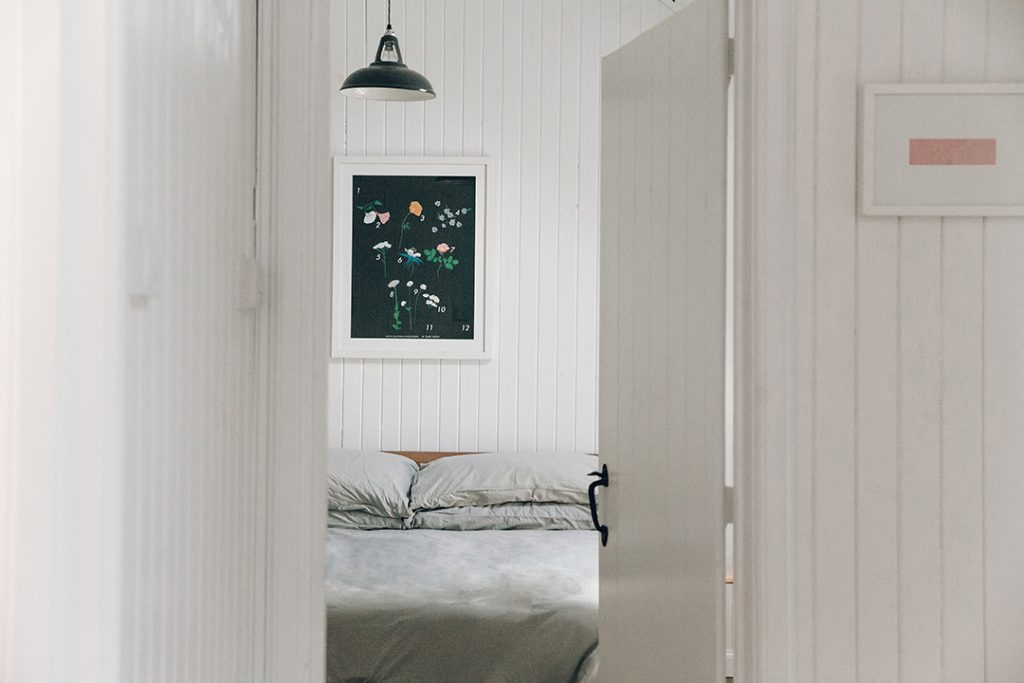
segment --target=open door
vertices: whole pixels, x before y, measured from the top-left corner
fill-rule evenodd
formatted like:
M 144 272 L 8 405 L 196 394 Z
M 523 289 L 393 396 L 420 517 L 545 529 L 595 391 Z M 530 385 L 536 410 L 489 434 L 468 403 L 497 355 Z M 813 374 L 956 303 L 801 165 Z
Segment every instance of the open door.
M 600 674 L 602 682 L 707 682 L 724 680 L 724 522 L 723 518 L 726 267 L 726 162 L 728 51 L 726 0 L 696 0 L 664 22 L 606 58 L 603 63 L 600 396 L 600 456 L 609 471 L 610 487 L 601 490 L 600 521 L 609 527 L 608 541 L 600 556 Z

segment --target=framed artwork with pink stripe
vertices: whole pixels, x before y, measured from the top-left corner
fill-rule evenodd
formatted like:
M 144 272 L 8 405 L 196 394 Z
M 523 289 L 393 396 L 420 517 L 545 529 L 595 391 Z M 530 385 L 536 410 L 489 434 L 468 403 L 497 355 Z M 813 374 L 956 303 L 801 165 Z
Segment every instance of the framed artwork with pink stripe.
M 983 84 L 865 84 L 862 111 L 860 184 L 862 212 L 867 215 L 972 216 L 1024 215 L 1024 84 L 991 83 Z

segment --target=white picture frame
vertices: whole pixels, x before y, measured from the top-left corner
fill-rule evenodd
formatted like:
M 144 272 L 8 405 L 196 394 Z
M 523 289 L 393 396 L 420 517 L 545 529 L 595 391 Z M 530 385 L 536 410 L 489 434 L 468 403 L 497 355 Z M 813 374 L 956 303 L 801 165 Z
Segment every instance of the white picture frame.
M 489 159 L 481 157 L 353 157 L 335 156 L 334 161 L 333 280 L 332 295 L 332 358 L 452 359 L 489 359 L 495 352 L 497 309 L 497 243 L 493 210 L 495 173 Z M 432 338 L 417 315 L 449 316 L 442 299 L 431 309 L 427 304 L 410 311 L 414 303 L 394 312 L 399 329 L 375 336 L 366 336 L 365 324 L 355 336 L 356 320 L 367 320 L 360 310 L 353 318 L 353 308 L 364 305 L 359 293 L 364 289 L 366 274 L 360 261 L 354 266 L 353 230 L 364 228 L 353 219 L 363 205 L 356 204 L 354 178 L 368 176 L 399 181 L 415 176 L 430 178 L 474 179 L 472 270 L 460 271 L 462 278 L 472 271 L 473 305 L 463 307 L 463 317 L 472 310 L 472 319 L 467 324 L 465 316 L 456 327 L 466 338 Z M 377 250 L 396 271 L 385 276 L 400 280 L 392 289 L 393 303 L 408 303 L 413 297 L 402 295 L 407 282 L 414 282 L 418 301 L 420 281 L 429 279 L 423 274 L 428 271 L 440 282 L 445 282 L 442 276 L 456 271 L 446 271 L 439 246 L 452 241 L 431 222 L 448 207 L 434 206 L 433 198 L 425 197 L 422 204 L 422 221 L 411 221 L 408 239 L 399 215 L 388 216 L 387 223 L 364 224 L 377 230 L 389 250 Z M 426 253 L 441 260 L 428 263 L 424 260 L 420 272 L 405 270 L 411 264 L 399 260 L 408 247 L 414 247 L 420 259 Z M 471 261 L 455 248 L 443 255 L 451 259 L 462 256 L 454 268 Z M 391 248 L 394 237 L 384 238 L 398 229 L 402 240 Z M 455 225 L 446 234 L 455 234 Z M 422 292 L 433 296 L 428 288 Z M 353 302 L 354 286 L 357 300 Z
M 1024 215 L 1024 107 L 1024 83 L 991 83 L 983 84 L 867 84 L 862 88 L 860 189 L 862 214 L 872 216 L 1003 216 Z

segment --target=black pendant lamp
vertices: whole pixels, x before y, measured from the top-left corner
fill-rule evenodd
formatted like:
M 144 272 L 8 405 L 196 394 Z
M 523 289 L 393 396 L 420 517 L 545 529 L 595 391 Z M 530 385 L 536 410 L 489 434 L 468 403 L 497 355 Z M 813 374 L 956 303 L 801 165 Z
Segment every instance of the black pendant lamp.
M 345 80 L 340 91 L 346 95 L 363 99 L 409 101 L 426 100 L 435 98 L 436 94 L 430 82 L 421 74 L 407 66 L 403 61 L 398 42 L 391 25 L 391 1 L 387 2 L 387 28 L 379 43 L 374 62 L 351 73 Z

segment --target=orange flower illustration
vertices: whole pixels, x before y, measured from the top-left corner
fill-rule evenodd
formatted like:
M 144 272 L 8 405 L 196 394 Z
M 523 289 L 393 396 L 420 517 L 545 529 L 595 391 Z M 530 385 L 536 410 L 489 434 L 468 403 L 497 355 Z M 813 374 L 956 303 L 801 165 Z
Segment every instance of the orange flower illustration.
M 412 201 L 409 206 L 409 212 L 414 215 L 418 217 L 422 214 L 422 205 L 417 201 Z

